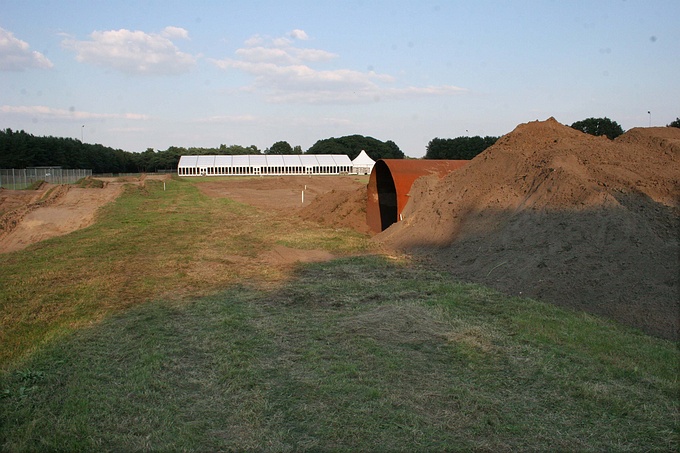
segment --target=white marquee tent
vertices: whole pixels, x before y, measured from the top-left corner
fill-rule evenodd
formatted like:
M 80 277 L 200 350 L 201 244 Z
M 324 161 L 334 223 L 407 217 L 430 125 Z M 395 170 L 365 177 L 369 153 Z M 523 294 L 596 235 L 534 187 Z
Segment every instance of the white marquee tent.
M 373 159 L 368 156 L 363 149 L 358 156 L 352 161 L 353 173 L 363 175 L 367 175 L 371 173 L 375 162 Z
M 352 162 L 347 155 L 197 155 L 181 156 L 178 166 L 178 176 L 216 176 L 239 175 L 327 175 L 348 174 L 352 172 Z

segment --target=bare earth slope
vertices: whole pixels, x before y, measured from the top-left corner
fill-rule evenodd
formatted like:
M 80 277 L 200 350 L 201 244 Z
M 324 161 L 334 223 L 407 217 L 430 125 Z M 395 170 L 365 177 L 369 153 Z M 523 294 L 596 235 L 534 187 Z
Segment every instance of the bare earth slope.
M 266 209 L 283 211 L 297 215 L 304 219 L 340 228 L 348 228 L 368 234 L 369 229 L 366 223 L 366 186 L 359 178 L 352 176 L 265 176 L 252 178 L 238 178 L 201 183 L 199 187 L 207 196 L 228 197 L 234 200 Z
M 587 135 L 551 120 L 522 124 L 464 167 L 442 179 L 420 178 L 414 185 L 403 219 L 375 238 L 393 248 L 412 252 L 435 265 L 447 269 L 460 279 L 483 283 L 510 294 L 528 296 L 606 316 L 664 338 L 677 339 L 680 325 L 678 241 L 680 204 L 680 128 L 636 128 L 613 141 L 606 138 Z
M 369 235 L 371 231 L 366 222 L 367 189 L 364 184 L 361 187 L 350 190 L 334 190 L 318 197 L 300 211 L 300 215 L 303 219 L 315 221 L 324 224 L 333 226 L 337 228 L 348 228 Z
M 137 178 L 100 178 L 104 183 L 104 188 L 81 188 L 69 185 L 60 185 L 56 186 L 46 185 L 35 191 L 0 191 L 0 254 L 23 249 L 32 244 L 54 237 L 69 233 L 92 224 L 99 208 L 116 199 L 122 192 L 124 184 L 144 184 L 147 175 Z M 167 175 L 154 175 L 148 179 L 167 179 Z

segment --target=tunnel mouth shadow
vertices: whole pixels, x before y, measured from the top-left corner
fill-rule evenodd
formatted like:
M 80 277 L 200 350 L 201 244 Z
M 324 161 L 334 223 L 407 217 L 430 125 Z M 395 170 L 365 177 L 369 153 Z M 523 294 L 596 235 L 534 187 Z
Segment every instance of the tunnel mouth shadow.
M 397 207 L 397 194 L 394 180 L 387 164 L 383 161 L 378 161 L 375 166 L 374 170 L 376 173 L 376 187 L 378 195 L 380 217 L 381 231 L 383 231 L 397 221 L 398 212 Z
M 403 159 L 381 159 L 376 162 L 370 176 L 367 191 L 367 223 L 372 232 L 379 233 L 400 220 L 400 216 L 409 200 L 409 192 L 415 180 L 423 176 L 435 175 L 440 178 L 466 165 L 469 160 L 425 160 Z

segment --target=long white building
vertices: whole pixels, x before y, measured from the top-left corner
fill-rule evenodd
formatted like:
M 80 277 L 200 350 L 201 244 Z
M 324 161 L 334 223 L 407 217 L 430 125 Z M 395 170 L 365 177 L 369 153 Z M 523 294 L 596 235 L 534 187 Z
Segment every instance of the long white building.
M 178 176 L 184 176 L 272 175 L 333 175 L 354 173 L 352 162 L 347 155 L 313 155 L 193 155 L 181 156 L 178 166 Z

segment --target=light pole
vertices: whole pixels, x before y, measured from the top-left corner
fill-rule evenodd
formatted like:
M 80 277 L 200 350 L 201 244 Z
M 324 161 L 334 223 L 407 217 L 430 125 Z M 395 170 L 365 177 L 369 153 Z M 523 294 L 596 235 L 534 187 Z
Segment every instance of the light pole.
M 81 144 L 83 141 L 84 131 L 84 127 L 86 126 L 82 125 L 81 128 Z
M 648 111 L 649 119 L 649 127 L 651 127 L 651 111 Z

